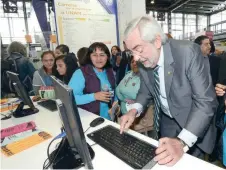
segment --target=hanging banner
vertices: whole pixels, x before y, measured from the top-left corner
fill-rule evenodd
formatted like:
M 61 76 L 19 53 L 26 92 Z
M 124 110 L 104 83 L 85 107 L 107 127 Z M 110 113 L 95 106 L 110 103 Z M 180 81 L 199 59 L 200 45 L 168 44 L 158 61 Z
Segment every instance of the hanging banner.
M 55 0 L 54 4 L 55 6 L 55 12 L 57 31 L 58 40 L 58 44 L 64 44 L 69 46 L 71 52 L 75 53 L 82 47 L 88 47 L 94 42 L 103 42 L 108 46 L 109 50 L 113 45 L 117 45 L 117 31 L 117 9 L 116 0 Z

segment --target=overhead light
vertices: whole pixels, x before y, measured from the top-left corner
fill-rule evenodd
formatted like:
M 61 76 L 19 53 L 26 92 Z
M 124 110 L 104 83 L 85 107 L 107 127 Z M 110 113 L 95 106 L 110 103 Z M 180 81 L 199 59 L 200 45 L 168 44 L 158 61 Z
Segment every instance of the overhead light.
M 154 4 L 154 0 L 152 0 L 151 3 L 152 4 Z

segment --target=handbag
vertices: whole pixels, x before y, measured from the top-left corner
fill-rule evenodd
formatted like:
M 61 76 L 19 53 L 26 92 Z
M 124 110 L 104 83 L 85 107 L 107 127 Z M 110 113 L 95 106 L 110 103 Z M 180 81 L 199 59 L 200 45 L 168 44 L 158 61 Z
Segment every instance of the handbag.
M 153 130 L 153 126 L 154 124 L 153 120 L 154 112 L 154 105 L 152 104 L 145 110 L 147 111 L 143 111 L 145 112 L 139 116 L 141 117 L 136 118 L 136 119 L 133 124 L 131 128 L 132 129 L 138 132 L 145 132 Z

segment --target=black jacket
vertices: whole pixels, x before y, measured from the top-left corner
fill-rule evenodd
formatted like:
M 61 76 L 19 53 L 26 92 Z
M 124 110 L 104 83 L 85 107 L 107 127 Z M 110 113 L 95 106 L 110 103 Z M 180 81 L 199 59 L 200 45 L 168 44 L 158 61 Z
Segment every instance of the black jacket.
M 221 58 L 219 72 L 219 83 L 221 83 L 225 80 L 223 79 L 226 79 L 226 52 L 224 52 L 220 55 L 222 56 L 218 56 Z
M 126 73 L 126 68 L 128 68 L 127 72 L 128 71 L 131 70 L 130 65 L 130 56 L 127 55 L 125 50 L 124 52 L 123 50 L 122 54 L 122 58 L 117 72 L 116 81 L 117 86 L 124 77 Z
M 212 81 L 214 86 L 219 82 L 218 77 L 219 79 L 219 70 L 221 58 L 216 56 L 217 55 L 213 54 L 209 56 L 210 69 L 210 73 L 212 78 Z

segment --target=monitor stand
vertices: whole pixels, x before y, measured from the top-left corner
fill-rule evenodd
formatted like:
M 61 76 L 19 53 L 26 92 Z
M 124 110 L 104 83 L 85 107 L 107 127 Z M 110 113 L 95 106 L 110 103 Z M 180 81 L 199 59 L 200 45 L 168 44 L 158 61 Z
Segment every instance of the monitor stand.
M 52 164 L 51 168 L 54 169 L 77 169 L 83 166 L 84 166 L 83 162 L 79 155 L 79 153 L 75 150 L 77 149 L 71 149 L 69 145 L 68 141 L 65 137 L 61 142 L 57 149 L 53 151 L 50 155 L 50 160 L 48 161 L 52 162 Z M 90 154 L 91 159 L 93 159 L 95 155 L 94 151 L 93 150 L 88 143 L 87 143 Z
M 36 113 L 40 111 L 38 109 L 34 107 L 35 108 L 28 108 L 24 109 L 24 104 L 25 106 L 24 102 L 21 102 L 18 106 L 16 110 L 13 112 L 13 116 L 16 118 L 18 118 L 28 116 Z

